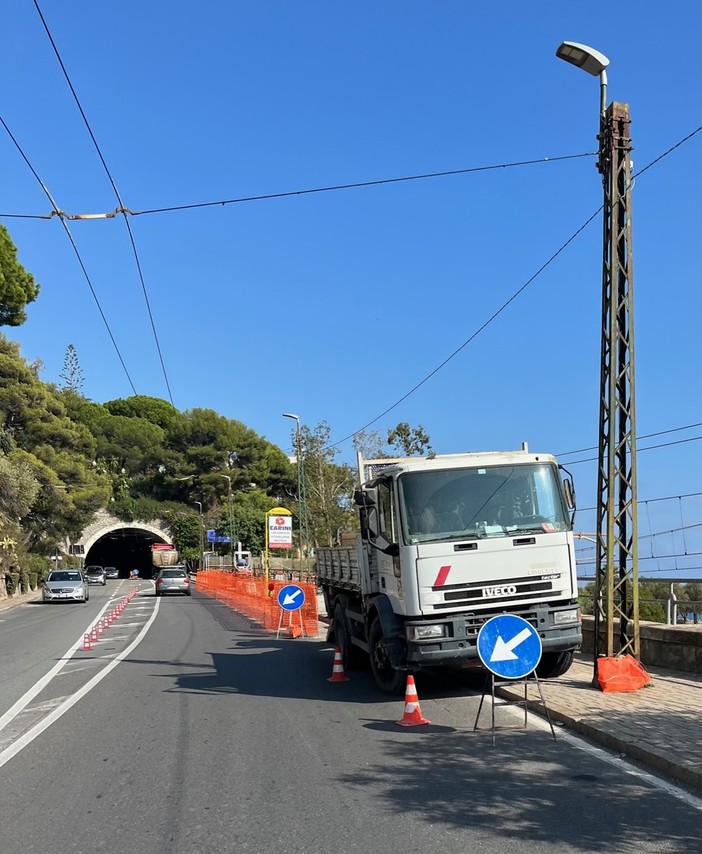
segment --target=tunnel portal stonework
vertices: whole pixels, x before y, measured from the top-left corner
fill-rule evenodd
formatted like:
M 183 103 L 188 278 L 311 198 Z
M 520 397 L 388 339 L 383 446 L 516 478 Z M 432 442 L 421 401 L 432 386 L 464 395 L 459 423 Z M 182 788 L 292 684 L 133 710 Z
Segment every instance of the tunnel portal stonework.
M 67 554 L 72 551 L 87 556 L 91 548 L 104 536 L 120 530 L 142 531 L 150 541 L 167 543 L 172 541 L 172 535 L 168 532 L 166 523 L 159 519 L 150 521 L 136 520 L 128 522 L 119 519 L 104 509 L 96 513 L 91 524 L 87 526 L 77 540 L 65 543 L 64 550 Z

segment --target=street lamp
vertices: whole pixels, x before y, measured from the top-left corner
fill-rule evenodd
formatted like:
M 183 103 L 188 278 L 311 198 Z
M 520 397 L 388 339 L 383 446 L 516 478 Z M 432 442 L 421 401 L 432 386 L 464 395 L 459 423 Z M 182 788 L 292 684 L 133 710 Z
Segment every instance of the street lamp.
M 229 527 L 231 548 L 232 564 L 232 571 L 236 570 L 235 561 L 235 539 L 234 522 L 232 496 L 231 480 L 231 476 L 222 474 L 220 476 L 228 481 L 228 501 Z
M 606 69 L 609 64 L 609 60 L 605 55 L 591 47 L 574 42 L 564 41 L 557 49 L 556 54 L 559 58 L 582 69 L 593 76 L 600 76 L 600 114 L 605 113 L 607 80 Z
M 204 569 L 204 532 L 203 509 L 203 503 L 200 501 L 194 501 L 193 503 L 199 507 L 200 531 L 200 569 Z
M 305 488 L 304 458 L 302 452 L 302 446 L 300 428 L 300 420 L 298 415 L 291 413 L 282 413 L 283 417 L 290 418 L 296 422 L 296 458 L 298 482 L 298 508 L 301 562 L 302 564 L 302 557 L 306 555 L 308 543 L 308 530 Z
M 600 78 L 600 104 L 598 169 L 602 176 L 604 192 L 603 215 L 602 320 L 600 369 L 596 589 L 594 660 L 596 685 L 598 657 L 631 652 L 637 659 L 640 654 L 638 575 L 638 543 L 633 299 L 633 260 L 631 206 L 632 172 L 629 104 L 614 102 L 606 107 L 606 95 L 608 58 L 590 46 L 564 41 L 555 52 L 558 57 Z M 615 617 L 619 617 L 619 645 L 616 649 L 614 634 Z

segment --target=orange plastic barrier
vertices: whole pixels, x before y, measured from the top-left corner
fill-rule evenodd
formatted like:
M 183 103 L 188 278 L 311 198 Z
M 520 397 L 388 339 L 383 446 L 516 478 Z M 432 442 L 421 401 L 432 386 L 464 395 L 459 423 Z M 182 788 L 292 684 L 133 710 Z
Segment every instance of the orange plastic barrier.
M 301 616 L 305 636 L 316 636 L 319 630 L 316 590 L 314 583 L 296 583 L 304 591 L 305 601 L 301 609 L 297 611 L 283 611 L 276 600 L 280 589 L 291 582 L 272 580 L 266 584 L 265 578 L 252 576 L 240 576 L 235 573 L 211 569 L 198 572 L 196 584 L 197 590 L 223 602 L 233 609 L 253 619 L 265 628 L 273 631 L 290 626 L 299 629 Z M 281 611 L 283 619 L 281 624 Z
M 603 692 L 624 692 L 635 691 L 649 684 L 651 677 L 642 664 L 629 654 L 623 656 L 613 657 L 600 656 L 596 659 L 598 684 Z

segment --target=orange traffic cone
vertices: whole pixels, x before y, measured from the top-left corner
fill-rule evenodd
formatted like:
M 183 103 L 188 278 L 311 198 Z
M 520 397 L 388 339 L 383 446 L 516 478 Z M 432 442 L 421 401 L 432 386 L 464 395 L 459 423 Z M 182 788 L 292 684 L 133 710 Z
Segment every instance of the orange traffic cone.
M 429 724 L 429 720 L 423 717 L 420 708 L 413 675 L 409 673 L 407 680 L 405 699 L 405 706 L 402 720 L 395 722 L 399 725 L 408 727 Z
M 86 651 L 90 651 L 92 647 L 91 646 L 90 634 L 85 632 L 84 636 L 83 645 L 83 650 Z
M 343 682 L 350 681 L 349 677 L 345 673 L 342 655 L 338 645 L 335 649 L 335 653 L 332 676 L 326 680 L 330 682 Z

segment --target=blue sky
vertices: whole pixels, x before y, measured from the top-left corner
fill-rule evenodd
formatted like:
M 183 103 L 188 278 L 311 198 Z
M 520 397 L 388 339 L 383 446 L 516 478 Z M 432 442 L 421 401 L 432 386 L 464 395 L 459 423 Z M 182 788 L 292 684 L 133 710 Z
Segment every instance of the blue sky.
M 369 424 L 430 374 L 516 293 L 601 205 L 602 187 L 593 156 L 550 160 L 597 151 L 599 81 L 554 57 L 563 39 L 591 44 L 610 58 L 608 99 L 630 103 L 636 172 L 700 127 L 700 3 L 687 0 L 641 9 L 607 3 L 329 2 L 105 2 L 38 0 L 40 8 L 126 208 L 137 211 L 526 161 L 538 163 L 460 175 L 129 217 L 174 402 L 180 410 L 208 406 L 288 448 L 291 423 L 280 413 L 294 411 L 310 427 L 326 419 L 334 442 Z M 520 447 L 560 454 L 575 476 L 581 508 L 594 508 L 596 488 L 592 449 L 597 444 L 601 281 L 601 217 L 597 217 L 501 314 L 421 387 L 369 427 L 383 433 L 400 421 L 425 427 L 437 453 Z M 639 497 L 649 500 L 700 492 L 700 440 L 700 420 L 700 142 L 699 132 L 637 179 L 633 200 L 637 423 L 639 441 Z M 0 212 L 25 264 L 43 288 L 23 327 L 5 330 L 29 360 L 42 359 L 42 379 L 58 382 L 68 344 L 74 344 L 85 376 L 84 394 L 99 402 L 133 393 L 60 222 L 7 216 L 50 213 L 49 203 L 9 136 L 0 127 Z M 33 0 L 15 0 L 4 12 L 0 73 L 4 82 L 0 114 L 60 209 L 78 214 L 113 211 L 118 203 L 61 71 Z M 123 217 L 68 223 L 137 393 L 169 398 Z M 698 566 L 700 503 L 697 497 L 646 504 L 639 515 L 643 534 L 685 527 L 688 531 L 654 538 L 658 554 L 688 553 L 688 558 L 649 562 L 653 570 Z M 594 514 L 584 509 L 576 526 L 593 531 Z M 345 441 L 338 460 L 352 460 L 351 441 Z

